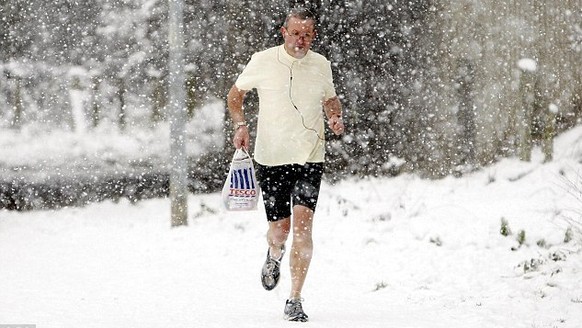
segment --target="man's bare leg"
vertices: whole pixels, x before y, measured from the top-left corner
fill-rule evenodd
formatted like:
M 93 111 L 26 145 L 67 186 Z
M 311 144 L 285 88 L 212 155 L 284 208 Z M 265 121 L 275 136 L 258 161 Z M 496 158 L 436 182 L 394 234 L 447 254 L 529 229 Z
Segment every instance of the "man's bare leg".
M 269 222 L 269 229 L 267 233 L 267 240 L 269 247 L 267 257 L 261 271 L 261 282 L 264 288 L 269 291 L 275 288 L 278 284 L 280 276 L 280 266 L 284 251 L 284 245 L 290 231 L 290 218 L 286 218 L 275 222 Z
M 269 252 L 271 257 L 274 259 L 279 259 L 282 253 L 282 249 L 288 237 L 290 230 L 290 217 L 284 219 L 272 222 L 269 222 L 269 229 L 267 233 L 267 240 L 270 250 Z
M 290 299 L 301 299 L 301 293 L 312 257 L 313 250 L 312 233 L 313 211 L 307 207 L 300 205 L 293 206 L 293 238 L 290 256 L 290 265 L 292 285 L 290 296 Z

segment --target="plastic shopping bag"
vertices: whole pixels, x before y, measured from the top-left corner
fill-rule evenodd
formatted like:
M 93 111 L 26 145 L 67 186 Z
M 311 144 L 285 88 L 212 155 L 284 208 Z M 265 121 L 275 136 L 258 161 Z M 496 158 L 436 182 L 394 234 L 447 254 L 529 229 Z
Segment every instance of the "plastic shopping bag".
M 223 202 L 227 210 L 234 211 L 241 211 L 256 210 L 260 192 L 260 188 L 256 180 L 255 171 L 251 157 L 243 147 L 235 151 L 228 175 L 222 190 L 222 196 Z

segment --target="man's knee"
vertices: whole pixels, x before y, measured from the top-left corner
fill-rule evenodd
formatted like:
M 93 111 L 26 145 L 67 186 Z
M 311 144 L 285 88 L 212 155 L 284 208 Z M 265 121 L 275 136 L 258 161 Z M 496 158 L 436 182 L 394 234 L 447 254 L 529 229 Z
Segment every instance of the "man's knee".
M 298 251 L 308 253 L 306 252 L 311 252 L 313 245 L 312 236 L 311 231 L 307 231 L 296 228 L 295 229 L 293 236 L 293 245 Z
M 289 219 L 285 219 L 283 220 L 271 223 L 270 228 L 270 234 L 272 239 L 277 242 L 282 243 L 286 241 L 288 236 L 290 232 L 290 224 Z
M 292 250 L 299 258 L 309 260 L 307 259 L 311 259 L 313 252 L 313 245 L 312 241 L 310 237 L 300 236 L 302 237 L 297 237 L 297 235 L 294 235 Z

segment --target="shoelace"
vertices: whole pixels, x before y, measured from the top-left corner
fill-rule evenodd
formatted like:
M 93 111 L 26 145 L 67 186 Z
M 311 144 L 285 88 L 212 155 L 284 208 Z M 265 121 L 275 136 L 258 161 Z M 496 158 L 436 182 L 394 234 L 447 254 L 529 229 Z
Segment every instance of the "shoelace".
M 279 266 L 280 262 L 272 258 L 269 259 L 271 260 L 267 263 L 266 268 L 266 269 L 269 273 L 269 274 L 273 272 L 277 266 L 278 264 Z
M 267 276 L 268 275 L 273 275 L 273 274 L 277 267 L 279 267 L 285 252 L 285 248 L 282 248 L 282 253 L 278 260 L 270 256 L 270 251 L 269 249 L 268 256 L 268 260 L 265 267 Z

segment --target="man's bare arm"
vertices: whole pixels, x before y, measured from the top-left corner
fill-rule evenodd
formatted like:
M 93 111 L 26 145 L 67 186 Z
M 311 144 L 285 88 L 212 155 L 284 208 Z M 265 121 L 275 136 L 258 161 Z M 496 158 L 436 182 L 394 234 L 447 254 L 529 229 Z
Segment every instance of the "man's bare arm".
M 229 91 L 227 98 L 227 104 L 230 115 L 234 123 L 241 122 L 245 121 L 244 116 L 243 107 L 244 97 L 247 91 L 238 89 L 234 84 Z
M 243 147 L 246 149 L 249 149 L 250 143 L 250 138 L 244 115 L 243 107 L 244 97 L 247 91 L 238 89 L 234 84 L 229 91 L 227 98 L 227 105 L 229 112 L 231 118 L 235 125 L 235 133 L 233 139 L 233 143 L 236 149 Z

